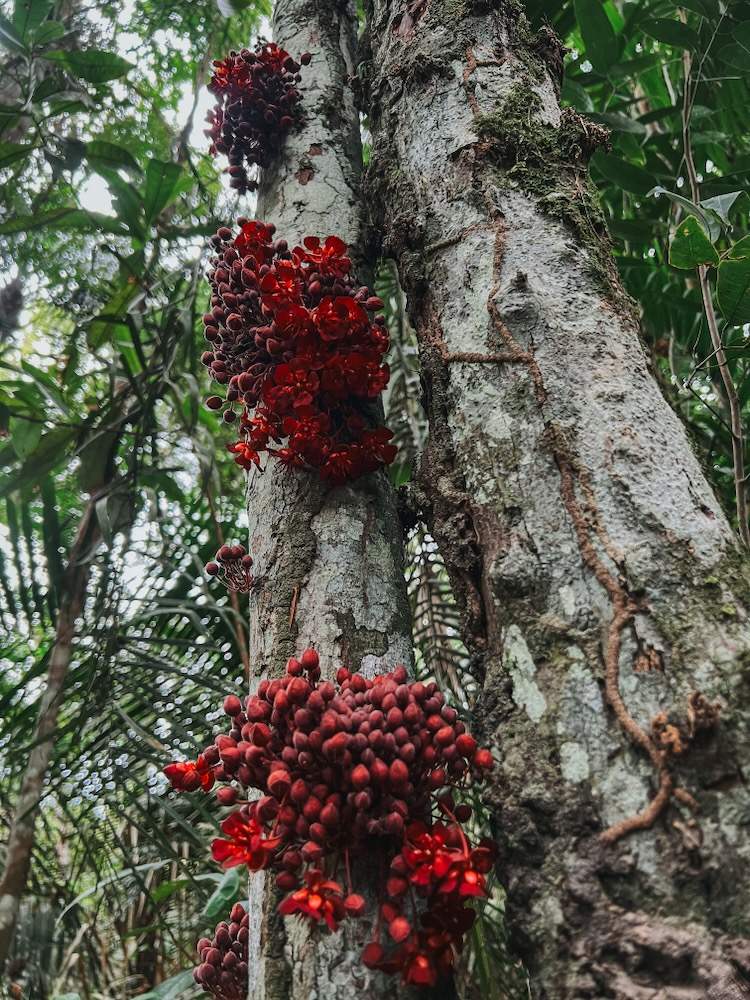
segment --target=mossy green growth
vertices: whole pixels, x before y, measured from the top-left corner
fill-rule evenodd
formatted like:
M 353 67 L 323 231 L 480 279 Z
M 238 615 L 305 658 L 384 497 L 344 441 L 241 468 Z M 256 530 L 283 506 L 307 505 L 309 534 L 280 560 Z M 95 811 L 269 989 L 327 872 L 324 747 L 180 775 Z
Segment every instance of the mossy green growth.
M 607 234 L 605 220 L 586 170 L 588 160 L 595 149 L 607 142 L 607 131 L 585 120 L 571 108 L 562 109 L 559 127 L 540 120 L 541 100 L 526 76 L 512 87 L 501 104 L 491 112 L 475 116 L 473 127 L 479 138 L 486 143 L 486 157 L 496 166 L 496 181 L 499 187 L 520 189 L 535 197 L 539 210 L 568 226 L 588 251 L 593 273 L 607 291 L 629 314 L 631 307 L 620 285 Z

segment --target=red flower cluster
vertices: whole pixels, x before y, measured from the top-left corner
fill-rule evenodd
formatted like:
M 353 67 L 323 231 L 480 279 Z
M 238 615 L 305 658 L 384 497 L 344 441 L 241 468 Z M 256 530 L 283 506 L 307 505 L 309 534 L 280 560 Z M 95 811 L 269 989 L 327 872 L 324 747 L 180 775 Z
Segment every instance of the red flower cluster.
M 386 885 L 387 901 L 381 905 L 380 915 L 392 944 L 389 952 L 382 942 L 383 936 L 369 945 L 363 958 L 368 967 L 390 972 L 400 971 L 405 982 L 423 985 L 433 985 L 452 968 L 456 953 L 461 951 L 464 937 L 473 924 L 476 914 L 474 909 L 466 905 L 471 898 L 486 896 L 486 875 L 494 867 L 495 847 L 492 841 L 484 840 L 477 846 L 470 846 L 458 816 L 468 817 L 467 806 L 456 806 L 449 792 L 438 799 L 439 808 L 452 820 L 449 824 L 437 823 L 429 827 L 419 820 L 407 828 L 401 852 L 393 859 Z M 408 902 L 412 912 L 411 922 L 404 914 L 404 906 Z M 414 895 L 425 903 L 421 906 L 415 905 Z
M 245 593 L 251 590 L 255 583 L 255 579 L 250 572 L 254 561 L 241 544 L 231 545 L 224 544 L 217 550 L 214 561 L 208 562 L 205 567 L 205 572 L 210 576 L 214 577 L 218 576 L 229 590 Z
M 383 316 L 369 317 L 383 306 L 382 301 L 354 283 L 346 244 L 336 237 L 304 239 L 304 246 L 289 250 L 285 240 L 274 240 L 275 226 L 239 219 L 239 236 L 223 226 L 212 239 L 216 252 L 209 275 L 212 288 L 211 311 L 204 316 L 205 336 L 213 347 L 201 356 L 216 382 L 226 386 L 225 422 L 236 421 L 235 405 L 241 406 L 240 440 L 228 447 L 243 468 L 259 467 L 263 451 L 290 466 L 317 470 L 324 479 L 338 483 L 358 477 L 394 460 L 396 452 L 389 429 L 374 425 L 372 403 L 388 384 L 389 370 L 383 359 L 390 343 Z M 225 405 L 220 395 L 208 397 L 207 407 L 218 410 Z
M 256 693 L 243 701 L 230 694 L 223 706 L 233 726 L 201 754 L 222 786 L 216 796 L 223 805 L 236 804 L 239 789 L 257 788 L 261 797 L 245 802 L 221 824 L 224 837 L 213 841 L 213 857 L 226 867 L 244 863 L 253 870 L 272 869 L 279 887 L 289 893 L 279 911 L 299 914 L 335 930 L 343 917 L 363 915 L 366 901 L 351 889 L 350 857 L 371 854 L 377 840 L 395 855 L 384 887 L 375 939 L 362 956 L 368 965 L 401 974 L 407 982 L 433 982 L 450 967 L 475 914 L 466 904 L 472 897 L 485 895 L 485 876 L 494 861 L 490 842 L 471 845 L 461 824 L 470 818 L 471 808 L 455 804 L 448 789 L 463 786 L 470 776 L 480 782 L 493 764 L 491 752 L 479 748 L 434 683 L 408 682 L 404 666 L 372 679 L 340 667 L 335 683 L 320 680 L 319 658 L 314 649 L 307 649 L 299 659 L 289 660 L 284 678 L 261 682 Z M 434 806 L 451 821 L 426 824 Z M 406 898 L 420 901 L 410 920 L 403 913 Z M 336 879 L 339 859 L 345 866 L 347 890 Z M 380 939 L 383 920 L 388 925 L 389 951 Z
M 274 43 L 259 42 L 254 51 L 245 48 L 238 52 L 232 51 L 226 59 L 214 61 L 215 70 L 208 87 L 218 98 L 217 106 L 206 115 L 210 127 L 205 133 L 212 141 L 210 154 L 227 154 L 232 187 L 242 192 L 257 189 L 257 180 L 248 178 L 248 167 L 265 167 L 278 152 L 284 137 L 301 119 L 301 95 L 297 87 L 300 80 L 300 65 L 289 54 Z M 300 59 L 301 65 L 307 65 L 312 58 L 307 52 Z
M 246 1000 L 248 988 L 248 916 L 243 906 L 238 903 L 233 906 L 230 915 L 229 922 L 222 921 L 216 927 L 213 939 L 203 938 L 198 942 L 197 949 L 201 962 L 194 970 L 193 975 L 196 982 L 202 985 L 204 991 L 209 993 L 221 1000 Z

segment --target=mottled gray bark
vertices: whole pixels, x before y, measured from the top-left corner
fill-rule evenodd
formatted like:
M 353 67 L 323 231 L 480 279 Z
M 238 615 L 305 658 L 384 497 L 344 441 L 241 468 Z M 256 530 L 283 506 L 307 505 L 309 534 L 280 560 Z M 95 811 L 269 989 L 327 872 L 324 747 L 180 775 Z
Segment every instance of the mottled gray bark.
M 465 638 L 485 672 L 478 718 L 501 761 L 489 797 L 495 813 L 513 942 L 531 973 L 535 997 L 550 1000 L 611 997 L 632 1000 L 733 996 L 729 983 L 750 974 L 749 794 L 743 777 L 750 765 L 748 567 L 677 417 L 662 396 L 641 347 L 635 314 L 618 281 L 602 219 L 586 178 L 586 158 L 604 137 L 600 129 L 558 104 L 561 49 L 548 31 L 532 36 L 516 3 L 481 0 L 371 0 L 370 49 L 361 74 L 368 93 L 374 151 L 366 185 L 371 204 L 379 203 L 386 252 L 396 258 L 419 340 L 431 436 L 415 492 L 446 560 L 465 618 Z
M 392 489 L 384 472 L 332 490 L 314 477 L 271 462 L 262 474 L 251 476 L 248 489 L 250 545 L 262 583 L 251 602 L 250 653 L 256 675 L 281 672 L 288 657 L 314 642 L 328 676 L 343 662 L 373 675 L 399 663 L 411 663 L 411 639 L 402 561 L 401 532 Z M 358 272 L 363 278 L 364 230 L 359 194 L 361 155 L 358 118 L 349 81 L 352 72 L 356 22 L 351 6 L 329 0 L 277 0 L 272 37 L 296 58 L 306 51 L 313 53 L 312 64 L 303 70 L 305 125 L 287 139 L 279 162 L 262 180 L 257 217 L 277 225 L 277 234 L 294 247 L 307 235 L 338 235 L 349 244 Z M 256 903 L 263 897 L 262 918 L 251 943 L 251 998 L 337 1000 L 354 994 L 376 998 L 403 995 L 393 980 L 366 970 L 359 957 L 369 930 L 369 921 L 347 921 L 337 935 L 327 935 L 294 918 L 281 919 L 274 911 L 278 900 L 272 890 L 263 891 L 261 874 L 251 879 L 251 898 Z

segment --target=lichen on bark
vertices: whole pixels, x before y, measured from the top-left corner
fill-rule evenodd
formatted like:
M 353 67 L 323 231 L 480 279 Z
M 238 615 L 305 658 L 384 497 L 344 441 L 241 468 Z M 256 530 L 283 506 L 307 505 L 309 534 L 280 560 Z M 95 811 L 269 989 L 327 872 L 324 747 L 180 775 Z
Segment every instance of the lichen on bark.
M 748 862 L 750 801 L 742 776 L 750 761 L 748 567 L 678 419 L 665 402 L 641 347 L 635 313 L 617 278 L 603 222 L 586 175 L 586 160 L 603 137 L 601 130 L 558 105 L 560 53 L 548 31 L 533 36 L 516 4 L 467 2 L 451 17 L 445 1 L 371 0 L 368 59 L 361 70 L 374 142 L 365 188 L 384 236 L 384 250 L 396 259 L 418 337 L 431 435 L 416 488 L 464 611 L 464 638 L 486 672 L 477 716 L 497 748 L 501 767 L 489 795 L 497 821 L 512 942 L 528 967 L 538 999 L 701 997 L 750 975 L 750 892 L 741 874 Z M 696 695 L 721 706 L 710 728 L 695 728 Z M 624 836 L 618 824 L 636 815 L 643 826 Z M 606 829 L 619 832 L 615 844 L 602 840 Z

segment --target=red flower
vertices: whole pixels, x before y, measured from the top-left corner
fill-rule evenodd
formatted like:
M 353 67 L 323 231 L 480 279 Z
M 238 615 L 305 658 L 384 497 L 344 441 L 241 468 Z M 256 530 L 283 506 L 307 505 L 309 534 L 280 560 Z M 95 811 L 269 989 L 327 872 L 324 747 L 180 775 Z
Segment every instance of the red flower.
M 264 837 L 262 828 L 256 819 L 248 816 L 245 810 L 239 810 L 229 815 L 221 824 L 221 829 L 230 839 L 214 839 L 212 843 L 212 857 L 226 869 L 245 863 L 252 872 L 267 867 L 271 856 L 281 842 L 279 837 Z
M 422 822 L 415 822 L 407 828 L 405 841 L 401 854 L 411 872 L 409 877 L 414 885 L 428 886 L 435 881 L 441 881 L 448 873 L 456 859 L 453 851 L 447 847 L 446 828 L 441 824 L 436 824 L 430 831 Z
M 205 791 L 210 790 L 215 780 L 212 766 L 206 761 L 204 755 L 200 754 L 195 761 L 175 762 L 166 766 L 163 771 L 175 790 L 182 791 L 193 791 L 200 787 Z
M 301 914 L 317 922 L 324 920 L 331 931 L 337 931 L 339 922 L 345 917 L 342 888 L 338 883 L 325 880 L 322 872 L 317 869 L 309 869 L 305 874 L 306 885 L 297 890 L 284 899 L 279 906 L 279 912 L 285 915 Z
M 254 449 L 245 441 L 238 441 L 227 446 L 228 451 L 235 455 L 235 462 L 245 469 L 250 469 L 254 463 L 260 469 L 260 457 L 258 451 Z
M 294 254 L 298 259 L 313 264 L 316 270 L 322 274 L 342 277 L 348 274 L 351 268 L 351 260 L 346 256 L 347 246 L 341 239 L 335 236 L 328 236 L 322 246 L 319 238 L 308 236 L 303 239 L 304 248 L 295 248 Z
M 323 340 L 340 340 L 355 335 L 358 330 L 369 324 L 367 313 L 351 296 L 324 297 L 317 308 L 313 310 L 312 317 L 318 331 Z

